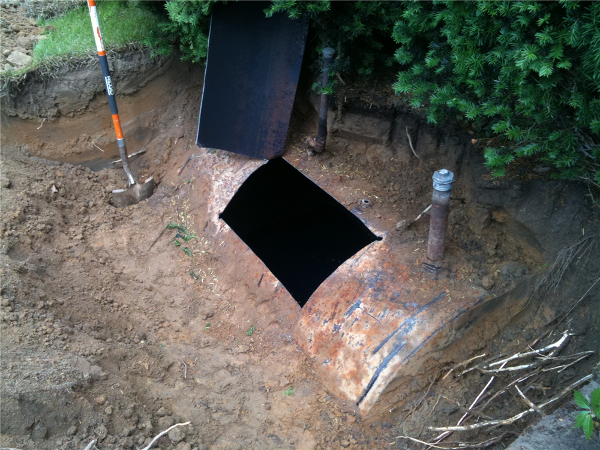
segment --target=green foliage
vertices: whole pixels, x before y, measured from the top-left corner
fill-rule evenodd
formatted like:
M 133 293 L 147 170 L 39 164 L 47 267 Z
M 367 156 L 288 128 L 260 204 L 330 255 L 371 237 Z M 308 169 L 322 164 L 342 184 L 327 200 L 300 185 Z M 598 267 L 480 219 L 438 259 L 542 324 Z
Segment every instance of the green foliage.
M 158 29 L 148 34 L 142 42 L 152 50 L 152 56 L 159 55 L 170 55 L 174 46 L 179 44 L 182 60 L 204 63 L 207 54 L 208 34 L 210 19 L 210 10 L 204 15 L 205 3 L 210 3 L 203 0 L 192 0 L 188 1 L 178 0 L 168 1 L 140 1 L 141 6 L 162 17 Z
M 555 175 L 569 179 L 584 179 L 600 187 L 600 2 L 559 1 L 555 2 L 525 1 L 493 1 L 477 0 L 466 2 L 442 1 L 357 1 L 353 2 L 273 0 L 265 12 L 267 18 L 277 14 L 286 14 L 293 19 L 308 15 L 316 38 L 308 42 L 315 72 L 320 73 L 323 47 L 330 46 L 337 50 L 330 70 L 330 83 L 323 89 L 318 82 L 314 87 L 319 92 L 333 93 L 337 89 L 335 73 L 369 77 L 395 66 L 399 69 L 393 88 L 409 105 L 425 114 L 429 122 L 436 123 L 458 120 L 477 129 L 479 141 L 485 144 L 484 157 L 491 172 L 499 177 L 505 173 L 507 165 L 521 158 L 534 157 L 555 168 Z M 184 59 L 203 63 L 206 56 L 209 16 L 214 0 L 172 0 L 165 3 L 170 21 L 162 25 L 162 31 L 172 39 L 178 38 Z
M 63 16 L 53 19 L 39 21 L 40 26 L 52 25 L 51 31 L 47 31 L 47 38 L 39 42 L 35 47 L 33 53 L 33 61 L 34 67 L 45 63 L 76 57 L 80 57 L 95 54 L 96 50 L 88 8 L 86 6 L 70 10 Z M 159 30 L 159 21 L 156 15 L 140 7 L 137 3 L 111 1 L 97 2 L 97 10 L 105 47 L 109 50 L 115 50 L 130 44 L 142 42 L 150 33 Z
M 193 253 L 191 249 L 185 246 L 182 246 L 182 242 L 177 239 L 183 239 L 186 243 L 192 239 L 197 239 L 197 237 L 194 233 L 190 232 L 187 228 L 181 225 L 174 222 L 170 222 L 166 227 L 166 229 L 176 229 L 177 233 L 173 240 L 174 245 L 180 247 L 188 256 L 192 257 Z M 190 272 L 191 276 L 196 279 L 194 273 Z
M 267 18 L 277 14 L 286 14 L 294 20 L 306 14 L 310 17 L 312 26 L 316 29 L 320 42 L 315 49 L 315 68 L 320 72 L 320 51 L 328 45 L 337 49 L 336 59 L 331 67 L 331 73 L 352 71 L 365 76 L 373 74 L 377 64 L 390 64 L 393 60 L 392 55 L 381 51 L 385 42 L 391 43 L 391 34 L 394 22 L 399 17 L 399 11 L 394 2 L 376 1 L 364 2 L 300 1 L 274 1 L 265 11 Z M 210 13 L 217 0 L 169 0 L 165 5 L 169 20 L 161 24 L 162 34 L 153 36 L 149 40 L 157 49 L 164 48 L 164 44 L 179 40 L 182 59 L 202 63 L 206 60 L 210 19 Z
M 181 238 L 186 242 L 191 240 L 192 239 L 197 239 L 197 236 L 189 231 L 187 228 L 179 224 L 172 222 L 171 222 L 165 227 L 168 229 L 177 229 L 178 231 L 176 235 L 176 238 Z
M 591 397 L 589 403 L 583 394 L 576 390 L 574 392 L 574 397 L 575 403 L 584 411 L 579 412 L 576 418 L 575 428 L 582 428 L 587 440 L 591 439 L 594 427 L 594 419 L 600 419 L 600 387 L 592 391 Z
M 254 332 L 256 329 L 257 328 L 253 325 L 252 325 L 249 330 L 248 330 L 246 334 L 249 336 L 251 336 Z
M 402 17 L 394 26 L 393 38 L 400 45 L 394 56 L 403 67 L 394 86 L 396 93 L 404 95 L 410 105 L 424 111 L 430 123 L 440 123 L 457 117 L 474 125 L 488 142 L 485 152 L 486 164 L 497 175 L 503 175 L 508 164 L 517 158 L 538 155 L 542 161 L 555 167 L 563 178 L 584 178 L 600 185 L 600 3 L 570 1 L 552 2 L 512 1 L 432 2 L 416 2 L 404 1 Z
M 284 396 L 291 396 L 293 394 L 294 390 L 294 386 L 291 386 L 291 387 L 285 390 L 284 392 Z

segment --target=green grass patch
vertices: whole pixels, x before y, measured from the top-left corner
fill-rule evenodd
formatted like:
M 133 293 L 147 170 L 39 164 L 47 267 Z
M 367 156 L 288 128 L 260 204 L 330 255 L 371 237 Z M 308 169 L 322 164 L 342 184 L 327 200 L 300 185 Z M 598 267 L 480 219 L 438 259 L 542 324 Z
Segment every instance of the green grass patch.
M 39 21 L 39 25 L 44 27 L 50 25 L 55 28 L 47 32 L 48 37 L 36 45 L 33 52 L 33 67 L 66 59 L 82 57 L 96 53 L 95 43 L 88 8 L 83 7 L 69 11 L 63 16 L 52 19 Z M 154 33 L 159 33 L 159 18 L 149 11 L 142 8 L 134 2 L 108 1 L 97 2 L 97 9 L 104 45 L 107 51 L 114 50 L 146 40 Z

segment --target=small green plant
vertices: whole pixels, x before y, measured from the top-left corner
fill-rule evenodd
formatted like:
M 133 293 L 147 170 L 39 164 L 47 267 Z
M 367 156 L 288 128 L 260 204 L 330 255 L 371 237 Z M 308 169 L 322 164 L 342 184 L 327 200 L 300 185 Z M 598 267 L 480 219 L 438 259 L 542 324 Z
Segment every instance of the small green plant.
M 178 231 L 176 237 L 176 238 L 180 238 L 186 241 L 186 242 L 191 240 L 192 239 L 197 239 L 197 236 L 189 231 L 188 229 L 181 225 L 173 222 L 171 222 L 167 225 L 166 229 L 177 229 Z
M 176 229 L 177 233 L 173 241 L 174 245 L 180 247 L 188 256 L 192 257 L 194 252 L 188 247 L 182 246 L 182 242 L 177 239 L 183 239 L 183 241 L 188 242 L 193 239 L 197 239 L 197 236 L 193 233 L 192 233 L 185 227 L 179 224 L 171 222 L 165 227 L 168 229 Z M 189 274 L 193 277 L 196 275 L 191 273 Z
M 251 336 L 255 330 L 256 329 L 254 325 L 252 325 L 249 330 L 248 330 L 246 334 L 249 336 Z
M 210 329 L 211 325 L 211 323 L 206 323 L 205 328 L 204 326 L 205 331 L 208 331 Z
M 591 439 L 594 427 L 594 420 L 600 420 L 600 388 L 593 390 L 589 402 L 582 393 L 576 390 L 574 392 L 574 397 L 575 403 L 584 410 L 577 414 L 576 419 L 575 428 L 582 428 L 587 440 Z
M 284 395 L 287 396 L 291 396 L 293 394 L 294 390 L 294 386 L 292 385 L 291 387 L 284 391 Z

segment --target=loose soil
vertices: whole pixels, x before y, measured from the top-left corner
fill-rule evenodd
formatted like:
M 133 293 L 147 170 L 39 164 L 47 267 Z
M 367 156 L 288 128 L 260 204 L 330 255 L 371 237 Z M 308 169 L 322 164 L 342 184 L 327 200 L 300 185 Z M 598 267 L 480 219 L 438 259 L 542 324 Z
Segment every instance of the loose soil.
M 2 44 L 2 51 L 0 54 L 0 72 L 4 72 L 16 69 L 22 69 L 25 65 L 19 64 L 9 60 L 9 56 L 14 52 L 18 52 L 29 57 L 30 62 L 35 44 L 45 37 L 43 35 L 44 27 L 39 27 L 34 19 L 25 16 L 23 10 L 18 9 L 16 4 L 13 4 L 3 1 L 0 5 L 1 16 L 0 21 L 0 37 Z M 28 60 L 25 57 L 23 61 Z
M 273 301 L 258 284 L 258 275 L 239 265 L 231 249 L 223 246 L 217 229 L 198 208 L 201 182 L 194 177 L 198 155 L 218 166 L 241 157 L 218 150 L 196 148 L 195 135 L 202 88 L 202 69 L 175 62 L 169 70 L 135 94 L 118 99 L 130 153 L 144 147 L 146 153 L 132 160 L 134 173 L 161 181 L 151 199 L 122 210 L 110 205 L 110 190 L 126 186 L 122 169 L 109 164 L 116 154 L 106 101 L 98 96 L 81 112 L 42 120 L 2 118 L 2 223 L 0 229 L 2 283 L 1 364 L 2 375 L 1 446 L 28 449 L 83 449 L 94 438 L 100 450 L 142 448 L 157 434 L 175 423 L 192 421 L 158 440 L 157 449 L 415 449 L 424 447 L 397 436 L 409 435 L 426 441 L 436 435 L 426 427 L 455 424 L 491 377 L 478 371 L 441 378 L 454 365 L 478 354 L 509 355 L 523 350 L 556 323 L 554 319 L 581 298 L 579 305 L 543 344 L 554 342 L 567 326 L 575 333 L 562 354 L 598 349 L 598 287 L 584 295 L 600 273 L 598 251 L 568 267 L 557 291 L 533 300 L 503 329 L 485 321 L 440 355 L 440 371 L 413 380 L 404 403 L 382 416 L 363 418 L 337 403 L 320 384 L 308 359 L 296 346 L 290 334 L 298 305 Z M 446 165 L 458 175 L 451 206 L 446 264 L 458 278 L 471 280 L 475 289 L 503 292 L 531 289 L 563 247 L 598 232 L 598 214 L 577 185 L 546 180 L 527 169 L 517 169 L 510 179 L 493 180 L 486 177 L 479 150 L 470 144 L 471 136 L 427 128 L 411 115 L 399 118 L 419 135 L 416 149 L 423 162 L 391 148 L 343 137 L 331 138 L 325 155 L 308 156 L 305 139 L 316 130 L 316 114 L 300 96 L 292 120 L 285 158 L 351 210 L 368 197 L 374 206 L 363 213 L 390 232 L 406 254 L 422 252 L 428 229 L 427 216 L 406 229 L 395 230 L 398 221 L 414 219 L 430 203 L 432 171 Z M 598 359 L 595 354 L 560 373 L 537 377 L 527 395 L 535 402 L 551 397 L 566 385 L 593 371 Z M 482 414 L 505 419 L 526 408 L 512 391 L 496 398 Z M 188 244 L 192 257 L 173 243 L 177 231 L 165 229 L 173 221 L 196 235 Z M 521 421 L 506 427 L 504 440 L 488 447 L 502 449 L 528 422 Z M 483 441 L 499 434 L 486 431 L 451 436 L 450 441 Z M 490 392 L 500 391 L 502 378 L 497 379 Z

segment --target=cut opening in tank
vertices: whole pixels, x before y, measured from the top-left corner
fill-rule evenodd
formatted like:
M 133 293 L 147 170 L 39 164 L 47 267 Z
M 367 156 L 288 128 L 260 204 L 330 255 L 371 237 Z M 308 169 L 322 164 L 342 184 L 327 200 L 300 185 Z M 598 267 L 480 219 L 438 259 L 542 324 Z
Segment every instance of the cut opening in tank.
M 302 308 L 314 291 L 345 261 L 370 243 L 381 239 L 371 232 L 360 220 L 337 201 L 282 158 L 276 158 L 266 163 L 249 176 L 236 193 L 220 216 L 263 262 L 288 291 Z

